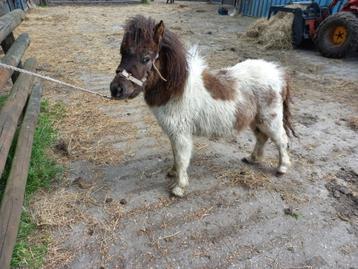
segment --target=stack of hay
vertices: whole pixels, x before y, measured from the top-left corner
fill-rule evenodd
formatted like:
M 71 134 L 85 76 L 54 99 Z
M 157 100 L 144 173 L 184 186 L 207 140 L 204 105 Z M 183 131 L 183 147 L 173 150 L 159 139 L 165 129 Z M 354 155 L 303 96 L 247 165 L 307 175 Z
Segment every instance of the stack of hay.
M 278 12 L 275 16 L 271 17 L 270 20 L 264 19 L 259 19 L 249 27 L 245 34 L 241 37 L 254 42 L 263 45 L 264 49 L 292 49 L 292 25 L 294 17 L 293 13 L 282 12 Z M 299 7 L 298 5 L 292 6 L 289 7 Z

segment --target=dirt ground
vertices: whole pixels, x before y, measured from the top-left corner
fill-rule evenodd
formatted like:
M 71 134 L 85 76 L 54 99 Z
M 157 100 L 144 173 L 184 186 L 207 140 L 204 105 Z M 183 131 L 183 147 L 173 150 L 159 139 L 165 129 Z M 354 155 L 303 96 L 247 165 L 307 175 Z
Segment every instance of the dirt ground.
M 248 58 L 262 58 L 279 62 L 286 67 L 292 78 L 294 98 L 293 112 L 296 131 L 301 138 L 291 140 L 289 149 L 294 165 L 288 174 L 279 178 L 274 176 L 278 153 L 271 143 L 267 145 L 264 162 L 257 166 L 248 166 L 239 160 L 251 152 L 254 142 L 254 136 L 247 131 L 236 137 L 213 139 L 197 138 L 189 174 L 191 178 L 187 196 L 181 199 L 170 196 L 167 190 L 168 180 L 165 175 L 172 161 L 169 141 L 159 127 L 141 97 L 127 102 L 109 101 L 70 90 L 58 85 L 45 83 L 45 97 L 53 104 L 62 103 L 63 114 L 57 124 L 62 139 L 55 151 L 56 158 L 66 166 L 65 180 L 54 185 L 52 191 L 39 193 L 29 208 L 41 230 L 32 240 L 49 239 L 49 251 L 44 268 L 358 268 L 358 58 L 355 54 L 344 60 L 325 59 L 312 50 L 277 51 L 263 49 L 259 46 L 240 39 L 240 35 L 254 19 L 239 16 L 233 17 L 217 15 L 217 6 L 204 3 L 178 2 L 171 6 L 157 1 L 148 5 L 85 6 L 64 6 L 33 9 L 17 32 L 29 32 L 33 41 L 26 55 L 36 57 L 39 63 L 39 71 L 47 75 L 109 94 L 109 84 L 120 58 L 119 49 L 125 20 L 136 13 L 161 19 L 188 44 L 198 44 L 210 67 L 217 68 L 231 65 Z

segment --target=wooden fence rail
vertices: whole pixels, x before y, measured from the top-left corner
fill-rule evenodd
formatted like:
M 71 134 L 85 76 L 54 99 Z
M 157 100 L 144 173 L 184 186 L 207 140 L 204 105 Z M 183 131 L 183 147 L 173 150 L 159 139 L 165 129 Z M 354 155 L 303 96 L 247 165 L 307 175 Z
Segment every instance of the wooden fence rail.
M 20 64 L 21 59 L 30 43 L 30 39 L 28 34 L 27 33 L 23 33 L 15 40 L 13 44 L 10 48 L 6 53 L 6 55 L 2 58 L 1 62 L 5 64 L 16 66 Z M 13 72 L 12 70 L 2 68 L 4 69 L 0 69 L 0 88 L 3 88 L 6 84 Z M 16 77 L 14 80 L 18 79 Z
M 12 159 L 10 171 L 6 184 L 0 207 L 0 269 L 9 269 L 14 246 L 16 242 L 17 233 L 19 226 L 21 214 L 32 149 L 33 138 L 40 108 L 40 103 L 42 90 L 42 86 L 38 83 L 33 87 L 34 79 L 31 75 L 21 73 L 20 75 L 7 69 L 0 68 L 0 94 L 8 82 L 12 78 L 13 85 L 7 97 L 6 101 L 0 111 L 0 179 L 3 173 L 6 163 L 8 160 L 8 154 L 11 146 L 14 142 L 14 136 L 19 125 L 21 116 L 26 105 L 24 117 L 21 124 L 16 146 L 15 153 Z M 5 54 L 0 61 L 6 64 L 23 68 L 30 71 L 35 71 L 36 65 L 36 60 L 32 58 L 26 60 L 22 67 L 21 60 L 30 42 L 29 34 L 23 33 L 16 40 L 13 31 L 21 22 L 25 17 L 25 13 L 21 10 L 14 10 L 0 18 L 0 36 L 1 48 Z
M 0 18 L 0 36 L 1 48 L 3 49 L 4 53 L 7 53 L 15 41 L 15 38 L 13 33 L 12 33 L 15 28 L 25 19 L 25 13 L 21 10 L 18 9 L 11 12 L 5 15 Z M 19 74 L 15 72 L 12 77 L 12 81 L 15 82 Z M 2 83 L 1 85 L 0 83 L 0 92 L 3 87 Z M 16 65 L 20 67 L 21 67 L 21 63 L 20 62 Z
M 0 210 L 1 221 L 0 222 L 0 262 L 1 268 L 9 268 L 13 249 L 15 245 L 22 209 L 24 195 L 30 160 L 34 133 L 40 108 L 40 102 L 42 90 L 41 84 L 37 83 L 34 87 L 28 103 L 23 122 L 20 129 L 16 149 L 7 183 Z
M 28 98 L 33 80 L 32 76 L 25 74 L 20 74 L 19 78 L 16 81 L 4 105 L 1 110 L 0 115 L 0 177 L 4 170 L 5 165 L 7 158 L 8 153 L 16 130 L 18 121 Z M 24 65 L 24 69 L 34 71 L 36 64 L 35 59 L 28 59 Z
M 14 10 L 0 18 L 0 42 L 1 42 L 6 39 L 9 35 L 11 35 L 14 29 L 25 19 L 25 15 L 24 11 L 17 9 L 18 10 Z

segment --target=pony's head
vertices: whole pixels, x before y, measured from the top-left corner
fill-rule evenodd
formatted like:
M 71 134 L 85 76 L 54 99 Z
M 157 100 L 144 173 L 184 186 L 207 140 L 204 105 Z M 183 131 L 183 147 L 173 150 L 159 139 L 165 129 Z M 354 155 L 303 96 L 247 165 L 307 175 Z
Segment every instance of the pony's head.
M 121 56 L 121 60 L 119 65 L 116 70 L 116 74 L 110 85 L 111 96 L 118 99 L 135 98 L 144 89 L 147 79 L 153 71 L 153 66 L 156 60 L 158 59 L 165 28 L 163 22 L 161 21 L 156 25 L 153 19 L 148 19 L 142 16 L 136 16 L 127 22 L 120 50 Z

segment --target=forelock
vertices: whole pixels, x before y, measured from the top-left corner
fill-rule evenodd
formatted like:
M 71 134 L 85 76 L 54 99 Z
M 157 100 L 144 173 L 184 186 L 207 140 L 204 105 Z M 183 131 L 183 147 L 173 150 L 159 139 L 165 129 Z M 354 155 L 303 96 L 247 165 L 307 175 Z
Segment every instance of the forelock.
M 151 18 L 145 18 L 144 16 L 138 15 L 136 16 L 131 18 L 126 22 L 125 29 L 125 34 L 124 41 L 125 39 L 127 45 L 130 46 L 137 46 L 140 44 L 153 40 L 155 21 Z

